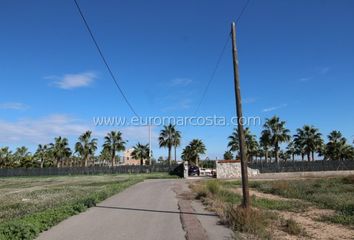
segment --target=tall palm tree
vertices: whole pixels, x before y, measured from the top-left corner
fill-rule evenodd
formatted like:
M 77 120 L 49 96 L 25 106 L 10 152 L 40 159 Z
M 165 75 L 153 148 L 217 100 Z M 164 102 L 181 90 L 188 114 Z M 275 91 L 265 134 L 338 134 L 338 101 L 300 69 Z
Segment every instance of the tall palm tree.
M 183 150 L 182 157 L 185 160 L 187 160 L 195 163 L 196 166 L 199 166 L 199 155 L 201 154 L 205 154 L 206 148 L 202 140 L 198 139 L 193 139 L 185 149 Z
M 81 135 L 78 140 L 79 140 L 75 145 L 75 152 L 79 153 L 83 161 L 82 162 L 84 167 L 86 167 L 88 166 L 88 162 L 91 157 L 95 155 L 94 154 L 97 149 L 97 139 L 95 138 L 91 139 L 91 135 L 92 133 L 91 131 L 87 131 Z
M 43 168 L 45 160 L 48 156 L 48 145 L 44 144 L 46 145 L 39 144 L 36 151 L 34 156 L 40 161 L 40 168 Z
M 148 159 L 149 157 L 149 144 L 144 145 L 139 143 L 137 145 L 133 147 L 135 149 L 132 152 L 132 157 L 136 159 L 140 159 L 140 165 L 144 165 L 144 159 Z
M 166 126 L 163 127 L 165 128 L 161 130 L 159 138 L 159 146 L 161 147 L 168 148 L 168 160 L 170 166 L 171 164 L 171 151 L 172 147 L 176 145 L 176 132 L 175 125 L 170 124 Z
M 174 153 L 174 159 L 176 163 L 177 161 L 177 156 L 176 151 L 177 147 L 179 147 L 181 143 L 181 132 L 177 130 L 176 129 L 174 135 L 173 139 Z
M 283 142 L 288 142 L 290 139 L 289 130 L 285 128 L 285 121 L 280 121 L 279 117 L 275 116 L 273 118 L 267 119 L 263 127 L 265 132 L 267 132 L 268 135 L 269 133 L 271 145 L 273 146 L 275 155 L 275 159 L 276 163 L 279 163 L 279 153 L 280 147 L 279 145 Z
M 71 151 L 68 145 L 68 139 L 66 138 L 62 138 L 61 136 L 54 138 L 54 143 L 50 143 L 49 146 L 51 147 L 49 147 L 56 162 L 58 168 L 62 166 L 63 166 L 63 161 L 71 155 Z
M 258 147 L 258 143 L 256 139 L 255 135 L 252 135 L 249 128 L 245 128 L 244 132 L 246 143 L 246 151 L 247 157 L 251 162 L 253 157 L 253 156 L 257 155 Z M 238 133 L 238 129 L 236 127 L 233 132 L 228 138 L 229 139 L 228 146 L 230 149 L 230 151 L 235 152 L 240 150 L 239 143 Z
M 118 131 L 110 131 L 105 138 L 105 142 L 103 145 L 103 147 L 107 149 L 107 151 L 109 151 L 111 155 L 111 161 L 112 165 L 110 166 L 114 167 L 115 166 L 116 152 L 123 151 L 125 150 L 125 146 L 126 142 L 122 139 L 122 133 Z
M 264 151 L 265 161 L 267 164 L 269 157 L 269 149 L 271 145 L 271 142 L 270 135 L 268 131 L 262 131 L 262 132 L 259 142 L 260 140 L 260 146 Z
M 314 153 L 320 149 L 320 145 L 322 144 L 321 134 L 318 129 L 308 125 L 304 125 L 302 129 L 298 128 L 297 130 L 297 134 L 294 135 L 295 142 L 303 149 L 307 156 L 308 161 L 311 161 L 311 157 L 312 155 L 312 160 L 314 160 Z

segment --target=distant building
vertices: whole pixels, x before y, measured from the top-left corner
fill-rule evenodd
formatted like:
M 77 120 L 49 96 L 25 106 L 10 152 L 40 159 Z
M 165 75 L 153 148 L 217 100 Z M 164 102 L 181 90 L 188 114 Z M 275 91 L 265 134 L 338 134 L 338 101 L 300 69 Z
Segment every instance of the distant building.
M 128 149 L 124 151 L 122 165 L 140 165 L 140 159 L 136 159 L 132 157 L 132 153 L 134 149 L 133 148 L 129 148 L 131 149 Z

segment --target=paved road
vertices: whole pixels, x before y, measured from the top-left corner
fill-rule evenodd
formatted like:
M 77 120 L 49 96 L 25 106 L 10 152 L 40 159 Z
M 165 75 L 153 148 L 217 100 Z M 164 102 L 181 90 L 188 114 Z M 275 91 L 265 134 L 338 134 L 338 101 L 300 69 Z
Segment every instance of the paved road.
M 188 188 L 185 180 L 161 179 L 147 180 L 137 184 L 89 209 L 85 212 L 67 219 L 47 231 L 40 234 L 38 240 L 102 240 L 125 239 L 137 240 L 141 239 L 148 240 L 181 240 L 186 239 L 186 231 L 182 226 L 181 219 L 186 218 L 181 215 L 179 208 L 179 199 L 176 194 L 176 188 L 187 190 Z M 187 218 L 197 220 L 200 232 L 207 234 L 201 239 L 228 239 L 231 233 L 228 229 L 217 224 L 218 219 L 210 213 L 201 210 L 202 208 L 200 203 L 193 203 L 200 205 L 198 210 L 200 213 L 187 214 Z M 195 230 L 194 228 L 189 240 L 200 239 L 201 236 L 194 234 Z

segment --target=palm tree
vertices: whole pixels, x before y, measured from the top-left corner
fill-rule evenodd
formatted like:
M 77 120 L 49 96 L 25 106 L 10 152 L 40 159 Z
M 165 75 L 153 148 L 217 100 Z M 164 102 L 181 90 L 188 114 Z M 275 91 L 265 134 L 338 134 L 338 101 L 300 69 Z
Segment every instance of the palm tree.
M 266 119 L 266 121 L 263 127 L 265 132 L 270 135 L 270 142 L 274 149 L 276 163 L 279 163 L 279 154 L 280 146 L 279 146 L 282 142 L 286 142 L 290 140 L 289 130 L 285 128 L 285 121 L 280 121 L 279 117 L 275 116 L 270 119 Z
M 9 147 L 2 147 L 4 148 L 0 148 L 0 168 L 7 167 L 11 167 L 11 165 L 12 159 L 13 159 L 11 150 L 9 150 Z
M 103 147 L 100 153 L 99 160 L 100 161 L 100 165 L 103 166 L 103 164 L 105 164 L 109 161 L 111 160 L 111 151 L 110 153 L 109 149 Z
M 231 151 L 229 149 L 227 152 L 226 150 L 223 156 L 225 160 L 232 160 L 233 159 L 233 155 Z
M 257 155 L 258 147 L 258 143 L 255 136 L 256 135 L 252 135 L 249 128 L 247 128 L 249 127 L 245 128 L 244 132 L 246 143 L 246 151 L 247 157 L 251 162 L 254 155 Z M 238 133 L 238 129 L 236 128 L 235 128 L 232 134 L 228 137 L 229 141 L 228 146 L 230 149 L 230 151 L 235 152 L 240 150 L 239 143 Z
M 133 147 L 134 149 L 132 153 L 132 157 L 136 159 L 140 159 L 140 165 L 144 165 L 144 159 L 148 159 L 149 157 L 149 144 L 144 145 L 139 143 L 137 145 Z
M 174 148 L 174 152 L 175 162 L 177 162 L 177 158 L 176 151 L 177 147 L 180 146 L 181 142 L 181 132 L 177 130 L 176 129 L 173 139 L 174 139 L 173 144 Z
M 14 154 L 14 158 L 15 162 L 14 161 L 15 166 L 28 167 L 32 167 L 33 165 L 31 153 L 29 152 L 27 147 L 23 146 L 18 148 L 17 148 Z
M 294 135 L 295 142 L 303 149 L 307 156 L 308 161 L 311 161 L 311 154 L 312 156 L 312 160 L 314 160 L 314 153 L 320 149 L 320 145 L 322 144 L 321 133 L 319 133 L 318 129 L 308 125 L 304 125 L 302 129 L 298 128 L 297 130 L 297 134 Z
M 268 158 L 269 150 L 269 149 L 271 145 L 271 141 L 269 132 L 264 130 L 263 129 L 259 142 L 260 140 L 260 146 L 264 151 L 265 161 L 267 164 L 269 157 Z
M 290 156 L 291 156 L 291 158 L 293 162 L 295 161 L 295 157 L 296 151 L 295 143 L 294 141 L 290 141 L 290 142 L 287 147 L 286 149 L 287 149 L 286 153 Z
M 326 151 L 325 149 L 326 158 L 330 159 L 331 160 L 343 160 L 346 154 L 344 153 L 349 153 L 350 148 L 346 146 L 348 146 L 346 142 L 346 138 L 342 136 L 341 132 L 339 131 L 332 131 L 328 136 L 329 141 L 326 145 Z
M 116 152 L 123 151 L 125 150 L 125 146 L 126 142 L 122 139 L 122 133 L 118 131 L 110 131 L 105 138 L 105 142 L 103 145 L 104 149 L 105 148 L 110 152 L 111 158 L 112 167 L 116 166 L 115 165 Z
M 39 144 L 35 153 L 34 157 L 39 159 L 40 163 L 40 168 L 43 168 L 45 160 L 48 156 L 48 145 L 44 144 L 46 145 Z
M 71 151 L 68 145 L 68 139 L 66 138 L 62 138 L 61 136 L 54 138 L 54 143 L 50 143 L 49 146 L 51 147 L 49 147 L 56 162 L 58 168 L 62 166 L 63 164 L 64 159 L 65 159 L 71 156 Z
M 83 166 L 86 167 L 88 166 L 88 162 L 91 157 L 95 155 L 94 154 L 97 149 L 97 139 L 95 138 L 91 139 L 91 135 L 92 133 L 91 131 L 87 131 L 81 135 L 78 140 L 79 140 L 75 145 L 75 152 L 79 153 L 83 161 Z
M 194 162 L 197 167 L 199 164 L 199 155 L 201 154 L 205 154 L 206 148 L 202 140 L 198 139 L 193 139 L 185 149 L 183 150 L 182 155 L 182 159 L 186 161 L 193 162 Z
M 170 166 L 171 164 L 171 150 L 174 145 L 175 147 L 178 142 L 176 139 L 178 139 L 176 132 L 175 125 L 170 124 L 166 126 L 163 127 L 165 128 L 161 130 L 159 138 L 159 146 L 161 147 L 168 148 L 168 160 Z

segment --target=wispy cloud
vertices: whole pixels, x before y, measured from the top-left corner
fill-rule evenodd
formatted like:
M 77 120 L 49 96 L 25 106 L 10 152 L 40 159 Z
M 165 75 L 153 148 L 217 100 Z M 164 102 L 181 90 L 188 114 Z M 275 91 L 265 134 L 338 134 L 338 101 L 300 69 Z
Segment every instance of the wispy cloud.
M 251 98 L 244 98 L 243 101 L 244 104 L 250 104 L 256 102 L 256 98 L 255 98 L 249 97 Z
M 304 78 L 300 78 L 299 81 L 302 82 L 307 82 L 311 80 L 313 78 L 311 77 L 302 77 Z
M 91 85 L 97 77 L 95 73 L 91 72 L 83 72 L 85 73 L 71 74 L 66 74 L 62 76 L 47 76 L 46 79 L 50 79 L 54 80 L 53 84 L 57 87 L 65 90 L 78 88 L 82 87 L 86 87 Z
M 186 78 L 174 78 L 176 79 L 172 79 L 169 83 L 170 86 L 173 87 L 179 86 L 180 87 L 184 87 L 190 85 L 193 81 L 192 79 Z
M 175 101 L 173 105 L 168 106 L 162 109 L 162 111 L 170 111 L 183 110 L 190 109 L 192 105 L 192 100 L 189 98 L 183 98 L 183 99 Z
M 287 104 L 281 104 L 283 105 L 274 106 L 266 108 L 263 109 L 262 112 L 269 112 L 277 110 L 283 108 L 287 106 Z
M 25 104 L 17 102 L 7 102 L 5 103 L 0 103 L 0 109 L 7 110 L 25 110 L 29 108 L 30 107 Z
M 53 115 L 49 115 L 41 118 L 29 118 L 12 121 L 4 120 L 0 119 L 0 142 L 4 144 L 36 144 L 52 142 L 54 137 L 60 136 L 72 138 L 76 138 L 87 130 L 91 130 L 94 136 L 101 140 L 111 130 L 117 130 L 121 131 L 125 140 L 129 140 L 130 145 L 139 141 L 144 143 L 148 142 L 148 126 L 143 126 L 129 127 L 129 126 L 117 128 L 105 127 L 95 127 L 93 122 L 80 119 L 64 114 L 57 114 Z M 158 133 L 152 130 L 152 137 L 157 138 Z

